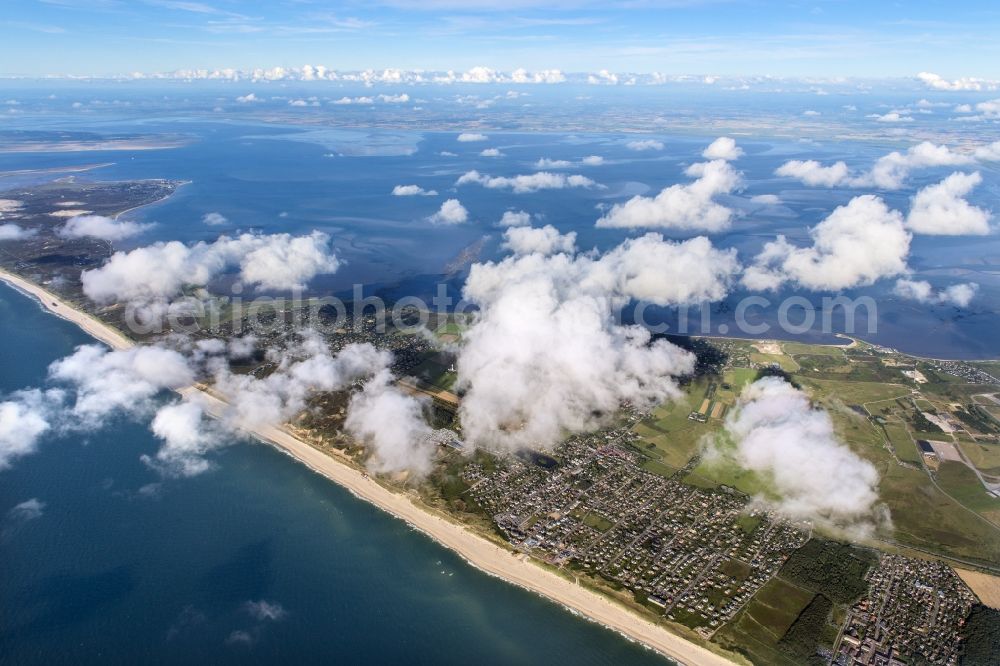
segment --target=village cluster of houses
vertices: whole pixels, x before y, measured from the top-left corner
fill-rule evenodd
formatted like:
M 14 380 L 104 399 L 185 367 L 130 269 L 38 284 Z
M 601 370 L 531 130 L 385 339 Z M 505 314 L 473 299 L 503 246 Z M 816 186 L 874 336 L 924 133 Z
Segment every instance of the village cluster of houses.
M 939 562 L 920 560 L 884 553 L 878 565 L 869 571 L 869 592 L 850 609 L 833 663 L 845 666 L 900 666 L 917 663 L 952 665 L 959 663 L 960 630 L 976 598 L 950 567 Z
M 635 435 L 626 427 L 573 438 L 558 449 L 559 466 L 551 470 L 517 458 L 490 474 L 471 464 L 466 471 L 471 496 L 493 517 L 496 524 L 513 544 L 543 560 L 596 575 L 635 593 L 650 609 L 709 635 L 722 626 L 775 574 L 790 554 L 809 538 L 808 531 L 748 507 L 748 498 L 738 493 L 697 488 L 643 469 L 641 456 L 626 445 Z

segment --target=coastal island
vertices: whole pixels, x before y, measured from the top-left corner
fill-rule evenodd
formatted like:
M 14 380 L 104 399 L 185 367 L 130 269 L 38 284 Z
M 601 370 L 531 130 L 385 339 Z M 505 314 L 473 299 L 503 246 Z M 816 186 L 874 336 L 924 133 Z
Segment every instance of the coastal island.
M 846 660 L 870 650 L 906 655 L 933 654 L 946 663 L 976 622 L 993 621 L 1000 559 L 1000 423 L 994 395 L 1000 390 L 1000 364 L 921 359 L 859 341 L 843 346 L 713 338 L 674 339 L 696 356 L 697 366 L 678 399 L 645 413 L 624 404 L 610 426 L 589 434 L 570 437 L 553 452 L 467 453 L 445 437 L 436 448 L 433 471 L 423 480 L 374 473 L 366 467 L 367 451 L 343 433 L 343 393 L 317 393 L 290 422 L 253 427 L 247 434 L 273 445 L 366 501 L 403 520 L 485 572 L 533 591 L 684 664 L 797 663 L 817 651 Z M 759 476 L 704 456 L 705 438 L 719 431 L 747 385 L 766 376 L 782 377 L 800 386 L 831 413 L 838 435 L 881 472 L 880 498 L 890 516 L 890 527 L 854 539 L 820 525 L 791 520 L 753 503 L 753 497 L 767 490 Z M 155 338 L 125 336 L 120 306 L 91 304 L 81 292 L 80 271 L 105 261 L 113 249 L 105 242 L 60 238 L 54 231 L 58 211 L 112 215 L 167 197 L 179 185 L 165 180 L 106 184 L 61 183 L 37 190 L 4 193 L 4 199 L 19 202 L 17 222 L 34 231 L 28 239 L 0 246 L 0 278 L 114 350 L 126 350 Z M 454 392 L 455 373 L 445 344 L 460 341 L 464 322 L 448 317 L 434 319 L 427 337 L 350 325 L 331 333 L 325 342 L 337 349 L 361 340 L 392 351 L 403 388 L 430 398 L 439 430 L 453 429 L 460 395 Z M 300 313 L 278 309 L 266 315 L 267 329 L 257 331 L 268 347 L 283 345 Z M 206 382 L 178 388 L 182 395 L 197 395 L 208 413 L 221 417 L 232 398 Z M 250 356 L 239 371 L 267 375 L 274 360 Z M 201 329 L 199 338 L 225 340 L 233 331 Z M 322 300 L 306 300 L 298 306 L 322 318 Z M 935 606 L 930 620 L 906 609 Z

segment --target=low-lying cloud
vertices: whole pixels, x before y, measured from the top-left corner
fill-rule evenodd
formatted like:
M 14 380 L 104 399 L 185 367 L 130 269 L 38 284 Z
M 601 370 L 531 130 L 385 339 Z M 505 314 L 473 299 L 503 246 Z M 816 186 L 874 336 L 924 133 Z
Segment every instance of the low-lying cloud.
M 716 440 L 707 451 L 709 458 L 717 457 L 730 458 L 741 467 L 756 472 L 769 481 L 778 498 L 763 500 L 791 519 L 824 522 L 855 530 L 871 530 L 878 522 L 877 509 L 879 476 L 875 466 L 857 455 L 837 438 L 831 417 L 824 411 L 813 407 L 804 393 L 781 379 L 772 377 L 760 379 L 745 388 L 736 407 L 726 418 L 725 435 L 729 442 Z
M 436 190 L 428 190 L 416 185 L 396 185 L 393 189 L 391 193 L 394 196 L 433 196 L 438 194 Z
M 504 247 L 519 255 L 535 253 L 546 255 L 558 252 L 571 253 L 575 252 L 576 232 L 570 232 L 562 235 L 552 224 L 537 228 L 522 226 L 513 226 L 504 231 Z
M 630 150 L 638 152 L 649 151 L 661 151 L 665 148 L 663 142 L 653 139 L 646 139 L 644 140 L 634 140 L 626 143 L 626 147 Z
M 220 226 L 225 224 L 229 221 L 225 216 L 218 212 L 209 212 L 203 215 L 202 220 L 203 223 L 209 226 Z
M 732 192 L 742 184 L 742 176 L 726 160 L 718 159 L 709 162 L 692 164 L 684 173 L 697 178 L 694 182 L 686 184 L 675 184 L 665 188 L 654 197 L 635 196 L 624 203 L 616 204 L 603 216 L 597 220 L 596 226 L 600 228 L 658 228 L 693 231 L 718 232 L 728 229 L 734 216 L 731 209 L 715 201 L 715 197 Z
M 109 351 L 103 346 L 94 344 L 78 347 L 73 354 L 55 362 L 49 367 L 49 376 L 55 382 L 71 386 L 75 392 L 75 399 L 68 409 L 84 428 L 98 428 L 109 416 L 119 413 L 138 415 L 148 410 L 154 397 L 164 389 L 176 389 L 190 385 L 196 377 L 186 358 L 176 351 L 156 346 L 138 346 L 122 351 Z
M 40 438 L 51 432 L 94 431 L 116 417 L 151 418 L 150 431 L 163 442 L 156 454 L 140 457 L 148 466 L 165 476 L 188 478 L 212 468 L 206 454 L 259 427 L 282 425 L 306 409 L 309 396 L 316 392 L 357 391 L 347 410 L 348 430 L 372 451 L 370 466 L 380 471 L 409 470 L 419 475 L 427 471 L 436 446 L 429 437 L 431 430 L 423 418 L 423 403 L 398 388 L 390 369 L 394 356 L 369 344 L 349 344 L 334 355 L 320 335 L 305 331 L 296 343 L 285 349 L 266 352 L 272 366 L 264 377 L 233 373 L 227 360 L 242 352 L 221 341 L 205 340 L 194 343 L 183 337 L 171 341 L 178 349 L 155 345 L 110 351 L 98 345 L 86 345 L 50 366 L 50 382 L 59 388 L 25 390 L 9 395 L 0 405 L 0 469 L 8 468 L 18 458 L 35 452 Z M 213 389 L 227 401 L 209 408 L 206 397 L 193 389 L 194 382 L 211 378 Z M 166 389 L 180 392 L 180 397 L 164 404 L 161 395 Z
M 509 210 L 504 212 L 497 224 L 498 227 L 512 227 L 527 226 L 531 224 L 532 218 L 531 214 L 523 210 L 517 211 Z
M 373 455 L 368 464 L 378 472 L 390 472 L 408 471 L 419 477 L 429 472 L 436 445 L 431 438 L 432 431 L 425 418 L 426 403 L 396 386 L 388 369 L 382 369 L 364 384 L 363 389 L 352 396 L 344 427 L 354 438 L 368 447 Z
M 939 304 L 952 305 L 956 307 L 967 307 L 975 296 L 980 286 L 976 283 L 970 282 L 951 285 L 937 292 L 928 281 L 901 279 L 896 282 L 893 292 L 902 298 L 915 301 L 922 304 Z
M 335 273 L 341 264 L 330 246 L 329 236 L 321 232 L 316 231 L 306 236 L 245 234 L 235 237 L 222 236 L 214 242 L 186 245 L 177 241 L 160 242 L 126 252 L 117 252 L 100 268 L 84 271 L 81 275 L 84 293 L 93 301 L 104 304 L 117 302 L 144 303 L 167 300 L 180 294 L 185 285 L 203 287 L 229 268 L 238 266 L 240 280 L 262 289 L 285 290 L 301 288 L 316 275 Z
M 16 224 L 10 223 L 0 224 L 0 242 L 5 241 L 23 240 L 31 237 L 35 235 L 34 230 L 28 230 Z
M 431 223 L 441 225 L 457 225 L 467 222 L 469 218 L 469 211 L 462 205 L 458 199 L 449 199 L 444 201 L 438 211 L 427 218 Z
M 151 467 L 169 476 L 189 477 L 202 473 L 210 469 L 211 465 L 204 456 L 210 451 L 220 446 L 223 433 L 217 431 L 206 418 L 204 408 L 195 399 L 175 402 L 161 407 L 155 415 L 150 425 L 151 432 L 164 442 L 154 456 L 143 456 L 142 460 Z
M 917 79 L 924 83 L 927 87 L 935 90 L 948 91 L 985 91 L 996 90 L 1000 86 L 1000 82 L 992 80 L 982 79 L 971 77 L 964 77 L 952 80 L 946 79 L 937 74 L 929 72 L 922 72 L 917 75 Z
M 613 309 L 633 299 L 664 305 L 699 302 L 723 297 L 738 266 L 734 251 L 716 250 L 705 237 L 678 243 L 667 241 L 656 233 L 627 241 L 603 255 L 533 252 L 473 266 L 462 295 L 480 308 L 472 325 L 465 331 L 457 362 L 458 388 L 464 392 L 459 414 L 467 443 L 506 450 L 554 447 L 566 434 L 598 428 L 626 401 L 645 408 L 678 394 L 675 378 L 693 370 L 694 356 L 662 339 L 653 341 L 645 328 L 616 324 Z
M 569 175 L 542 171 L 532 174 L 523 174 L 510 177 L 492 176 L 481 173 L 475 170 L 471 170 L 462 175 L 455 183 L 459 186 L 472 183 L 479 184 L 489 189 L 509 189 L 516 193 L 530 193 L 550 189 L 585 188 L 596 188 L 601 186 L 591 179 L 579 174 Z
M 133 221 L 121 220 L 99 215 L 81 215 L 69 219 L 65 225 L 58 230 L 58 235 L 69 239 L 89 237 L 111 242 L 119 241 L 139 235 L 151 227 L 151 224 L 141 224 Z
M 839 161 L 829 166 L 825 166 L 815 160 L 790 160 L 781 165 L 774 173 L 778 176 L 796 179 L 806 185 L 815 187 L 819 186 L 832 187 L 846 183 L 849 177 L 850 171 L 845 162 Z
M 990 225 L 991 213 L 985 209 L 974 206 L 963 198 L 982 182 L 982 177 L 978 172 L 970 173 L 955 172 L 940 182 L 922 189 L 911 199 L 911 208 L 906 220 L 906 226 L 915 233 L 933 235 L 983 235 L 991 233 Z
M 734 139 L 724 136 L 716 139 L 702 152 L 702 156 L 709 160 L 719 160 L 732 161 L 741 157 L 744 153 L 743 149 L 738 147 Z
M 911 235 L 904 226 L 902 215 L 897 211 L 889 209 L 881 199 L 871 194 L 853 198 L 847 205 L 839 207 L 825 219 L 808 231 L 813 244 L 798 248 L 780 234 L 775 241 L 767 243 L 744 273 L 743 285 L 752 290 L 774 290 L 789 281 L 809 290 L 835 291 L 857 286 L 870 285 L 880 278 L 896 276 L 906 272 Z
M 52 428 L 50 413 L 53 399 L 37 389 L 31 389 L 16 392 L 0 403 L 0 470 L 8 469 L 16 459 L 36 452 L 39 438 Z
M 894 151 L 879 158 L 868 171 L 855 175 L 842 160 L 826 167 L 815 160 L 791 160 L 781 165 L 774 173 L 779 176 L 793 178 L 809 186 L 838 187 L 875 187 L 887 190 L 897 190 L 903 187 L 912 170 L 933 167 L 966 165 L 975 162 L 972 156 L 956 152 L 944 145 L 937 145 L 926 141 L 910 147 L 904 152 Z

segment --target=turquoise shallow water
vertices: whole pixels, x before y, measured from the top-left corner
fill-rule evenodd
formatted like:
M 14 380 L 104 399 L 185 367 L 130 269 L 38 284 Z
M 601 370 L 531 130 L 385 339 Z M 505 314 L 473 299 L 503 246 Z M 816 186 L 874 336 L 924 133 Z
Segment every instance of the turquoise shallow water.
M 155 450 L 156 442 L 143 423 L 120 421 L 87 436 L 46 437 L 36 454 L 20 459 L 0 477 L 0 664 L 171 663 L 492 663 L 663 664 L 658 656 L 543 599 L 478 572 L 445 549 L 267 446 L 240 444 L 217 453 L 215 470 L 194 479 L 163 481 L 141 463 L 138 456 Z M 0 394 L 43 383 L 48 364 L 90 340 L 68 323 L 43 312 L 34 301 L 0 285 Z M 13 506 L 33 498 L 45 505 L 39 517 L 24 521 L 8 513 Z M 267 602 L 274 620 L 247 602 Z

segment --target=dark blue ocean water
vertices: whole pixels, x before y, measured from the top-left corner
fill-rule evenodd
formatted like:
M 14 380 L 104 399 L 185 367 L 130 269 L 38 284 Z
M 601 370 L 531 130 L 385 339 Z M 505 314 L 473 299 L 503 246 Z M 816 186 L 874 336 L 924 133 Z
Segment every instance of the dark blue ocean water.
M 39 450 L 0 473 L 0 664 L 274 663 L 666 663 L 652 653 L 545 600 L 480 573 L 426 537 L 358 499 L 268 446 L 242 443 L 215 454 L 216 470 L 192 479 L 163 481 L 139 461 L 140 454 L 155 452 L 156 442 L 144 424 L 122 421 L 88 436 L 44 437 Z M 43 384 L 48 364 L 89 340 L 70 324 L 43 312 L 36 302 L 0 284 L 0 393 Z M 27 520 L 9 515 L 11 508 L 32 498 L 44 505 L 40 516 Z M 282 611 L 277 619 L 261 619 L 246 604 L 264 601 Z

